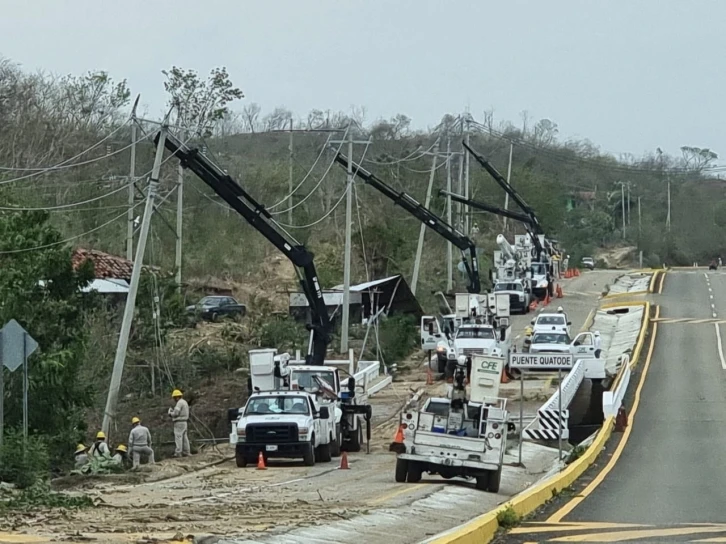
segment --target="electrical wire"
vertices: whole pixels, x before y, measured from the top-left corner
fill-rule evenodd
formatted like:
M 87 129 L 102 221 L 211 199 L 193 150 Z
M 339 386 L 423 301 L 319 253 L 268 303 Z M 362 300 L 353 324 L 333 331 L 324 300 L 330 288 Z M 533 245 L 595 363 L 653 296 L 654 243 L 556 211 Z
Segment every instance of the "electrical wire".
M 365 242 L 364 240 L 362 223 L 360 213 L 360 202 L 358 198 L 356 185 L 353 186 L 354 195 L 356 203 L 356 211 L 360 236 L 361 240 L 361 245 L 363 257 L 364 267 L 365 268 L 367 281 L 371 281 L 371 277 L 369 271 L 367 263 L 367 257 L 365 247 Z
M 270 206 L 267 206 L 267 210 L 271 210 L 277 207 L 281 204 L 286 201 L 294 195 L 304 183 L 310 175 L 314 169 L 327 148 L 330 141 L 333 133 L 329 133 L 329 134 L 325 143 L 322 147 L 318 155 L 313 164 L 303 178 L 299 183 L 291 192 L 291 193 L 284 197 L 278 202 Z M 341 140 L 345 140 L 348 133 L 349 127 L 347 128 Z
M 65 244 L 102 229 L 128 214 L 126 210 L 123 213 L 96 227 L 87 231 L 53 243 L 46 244 L 33 247 L 13 250 L 8 250 L 0 251 L 0 255 L 16 254 L 33 251 L 45 249 Z M 133 209 L 141 203 L 139 203 L 131 208 Z
M 381 161 L 376 161 L 372 159 L 367 159 L 366 162 L 379 165 L 394 165 L 405 162 L 410 162 L 418 159 L 424 156 L 430 152 L 434 148 L 436 144 L 434 143 L 426 150 L 420 153 L 418 156 L 414 157 L 412 156 L 421 150 L 422 146 L 420 145 L 412 152 L 407 156 L 403 158 L 393 161 L 389 162 Z
M 307 225 L 295 226 L 297 225 L 290 225 L 280 222 L 279 224 L 285 227 L 293 229 L 299 229 L 308 228 L 317 225 L 333 213 L 334 210 L 339 206 L 343 199 L 347 194 L 350 189 L 351 183 L 347 185 L 346 189 L 343 193 L 340 198 L 330 210 L 323 216 L 314 222 Z M 361 158 L 361 163 L 363 159 L 364 159 L 372 141 L 369 139 L 364 150 L 363 154 Z M 355 176 L 361 167 L 360 162 L 352 178 L 355 178 Z
M 0 210 L 7 211 L 50 211 L 71 208 L 98 201 L 127 189 L 127 186 L 120 186 L 120 187 L 102 195 L 82 201 L 53 206 L 39 207 L 24 207 L 0 206 Z

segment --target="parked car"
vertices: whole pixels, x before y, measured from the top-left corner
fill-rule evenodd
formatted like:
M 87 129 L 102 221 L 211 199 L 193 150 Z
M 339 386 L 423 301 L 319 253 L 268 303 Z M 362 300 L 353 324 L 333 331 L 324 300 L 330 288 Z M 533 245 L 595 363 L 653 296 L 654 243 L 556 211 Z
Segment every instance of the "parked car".
M 233 297 L 225 296 L 205 296 L 197 304 L 186 307 L 186 311 L 190 314 L 198 315 L 201 319 L 209 321 L 216 322 L 220 319 L 226 317 L 237 319 L 246 315 L 246 306 L 236 301 Z
M 581 262 L 583 267 L 584 267 L 590 270 L 594 270 L 595 266 L 595 262 L 593 258 L 591 257 L 583 257 Z
M 571 322 L 567 320 L 567 315 L 563 312 L 559 312 L 557 313 L 542 313 L 533 320 L 530 323 L 533 328 L 533 333 L 535 334 L 539 332 L 564 332 L 568 334 L 570 333 Z

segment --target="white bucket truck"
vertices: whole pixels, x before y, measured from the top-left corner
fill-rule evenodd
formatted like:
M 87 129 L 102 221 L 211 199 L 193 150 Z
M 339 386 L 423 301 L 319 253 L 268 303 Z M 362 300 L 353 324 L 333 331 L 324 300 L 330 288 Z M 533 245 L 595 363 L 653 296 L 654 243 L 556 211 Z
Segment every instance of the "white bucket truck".
M 504 362 L 504 357 L 477 355 L 470 359 L 460 355 L 448 399 L 430 399 L 421 410 L 408 410 L 402 413 L 400 427 L 402 440 L 391 444 L 390 449 L 398 453 L 394 478 L 398 482 L 419 482 L 423 473 L 437 474 L 446 479 L 457 477 L 475 479 L 477 489 L 498 492 L 500 486 L 503 462 L 509 425 L 506 399 L 498 397 L 500 377 Z M 466 381 L 468 375 L 470 383 L 471 397 L 467 400 Z

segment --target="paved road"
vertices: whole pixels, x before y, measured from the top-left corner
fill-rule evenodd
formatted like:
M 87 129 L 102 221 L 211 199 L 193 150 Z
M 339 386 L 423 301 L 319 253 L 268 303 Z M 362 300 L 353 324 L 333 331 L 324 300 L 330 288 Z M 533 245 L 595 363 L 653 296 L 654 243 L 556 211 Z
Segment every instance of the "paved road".
M 726 316 L 726 273 L 668 272 L 663 294 L 658 300 L 661 310 L 653 357 L 643 388 L 641 400 L 632 423 L 632 431 L 618 461 L 599 486 L 557 524 L 542 527 L 526 526 L 515 531 L 518 541 L 621 542 L 726 542 L 726 468 L 723 461 L 726 448 L 726 363 L 719 339 L 726 338 L 725 326 L 714 321 Z M 566 528 L 563 523 L 577 524 Z

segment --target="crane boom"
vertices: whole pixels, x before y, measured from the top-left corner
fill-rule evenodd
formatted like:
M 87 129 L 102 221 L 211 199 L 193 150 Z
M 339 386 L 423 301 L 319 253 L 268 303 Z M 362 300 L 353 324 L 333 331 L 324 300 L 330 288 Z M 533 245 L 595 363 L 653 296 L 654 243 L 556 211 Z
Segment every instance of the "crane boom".
M 479 274 L 476 247 L 472 240 L 426 208 L 411 196 L 404 192 L 398 192 L 382 180 L 353 161 L 350 161 L 355 175 L 390 199 L 394 204 L 398 205 L 408 212 L 425 225 L 454 245 L 461 251 L 469 282 L 466 290 L 470 293 L 481 293 L 481 284 Z M 338 152 L 335 159 L 341 166 L 347 169 L 349 164 L 349 158 Z M 467 250 L 469 254 L 470 263 L 467 260 Z
M 277 223 L 268 211 L 249 194 L 233 179 L 196 149 L 188 147 L 172 135 L 168 134 L 165 141 L 165 147 L 179 158 L 182 167 L 191 170 L 233 209 L 289 259 L 302 273 L 298 272 L 302 289 L 310 306 L 312 322 L 306 326 L 312 335 L 311 349 L 306 358 L 308 364 L 323 365 L 330 338 L 331 326 L 314 262 L 314 255 L 298 242 Z M 154 139 L 158 143 L 159 133 Z

